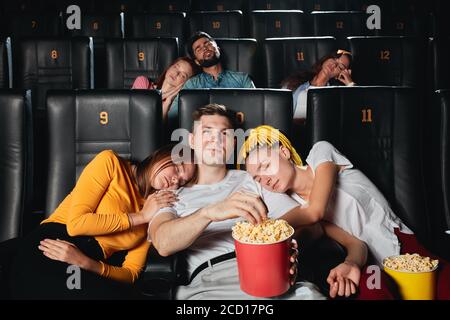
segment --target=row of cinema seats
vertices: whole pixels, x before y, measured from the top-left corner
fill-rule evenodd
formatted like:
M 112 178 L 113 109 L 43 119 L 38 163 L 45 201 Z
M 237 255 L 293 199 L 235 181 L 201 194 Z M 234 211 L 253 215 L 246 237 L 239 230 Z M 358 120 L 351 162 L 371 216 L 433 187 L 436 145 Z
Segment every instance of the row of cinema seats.
M 181 12 L 159 13 L 134 13 L 99 15 L 81 13 L 81 29 L 70 30 L 65 26 L 68 19 L 68 14 L 29 13 L 9 15 L 0 20 L 2 25 L 0 36 L 4 37 L 41 36 L 86 36 L 93 37 L 95 42 L 101 42 L 105 38 L 122 38 L 177 37 L 182 48 L 185 39 L 198 30 L 202 30 L 210 34 L 214 37 L 229 37 L 236 38 L 251 37 L 260 41 L 266 38 L 279 37 L 320 36 L 334 36 L 343 43 L 347 36 L 435 36 L 450 35 L 447 28 L 440 29 L 436 27 L 436 19 L 422 11 L 392 14 L 382 13 L 381 18 L 381 29 L 368 30 L 367 21 L 371 14 L 358 11 L 315 11 L 310 14 L 305 14 L 298 10 L 257 10 L 251 12 L 247 18 L 239 11 L 192 12 L 188 14 Z
M 8 88 L 11 81 L 13 89 L 32 90 L 30 99 L 33 111 L 33 122 L 35 145 L 34 167 L 41 169 L 35 171 L 35 190 L 40 190 L 41 194 L 36 193 L 34 210 L 42 210 L 46 180 L 44 167 L 47 162 L 46 106 L 45 102 L 47 91 L 51 89 L 92 89 L 93 74 L 88 38 L 61 39 L 47 38 L 25 38 L 20 41 L 12 43 L 12 65 L 8 65 L 7 42 L 1 42 L 0 49 L 0 87 Z M 411 86 L 427 92 L 450 87 L 450 68 L 446 58 L 450 51 L 449 39 L 434 39 L 429 42 L 429 53 L 427 53 L 425 39 L 396 37 L 354 37 L 349 39 L 350 46 L 354 54 L 353 77 L 359 85 Z M 280 88 L 280 82 L 294 70 L 306 70 L 322 56 L 337 49 L 336 40 L 330 37 L 319 38 L 289 38 L 269 39 L 258 45 L 254 39 L 219 39 L 218 43 L 222 50 L 224 58 L 224 66 L 229 69 L 249 73 L 258 87 L 269 88 Z M 104 87 L 110 89 L 129 89 L 135 77 L 142 74 L 154 79 L 178 56 L 175 39 L 127 40 L 119 39 L 105 41 L 105 56 L 97 60 L 94 76 L 98 82 L 105 83 L 94 88 Z M 430 70 L 428 75 L 424 69 Z M 12 73 L 7 72 L 12 67 Z
M 29 12 L 60 12 L 69 5 L 74 4 L 78 5 L 83 8 L 86 12 L 93 13 L 143 12 L 175 12 L 240 10 L 244 12 L 250 12 L 254 10 L 301 10 L 305 12 L 320 11 L 365 11 L 368 6 L 374 4 L 379 6 L 383 11 L 390 12 L 418 11 L 420 10 L 428 12 L 440 10 L 445 5 L 446 1 L 442 0 L 424 2 L 419 0 L 303 0 L 157 0 L 159 1 L 150 0 L 45 0 L 38 3 L 32 0 L 20 0 L 12 2 L 8 1 L 3 1 L 0 10 L 8 13 Z
M 450 220 L 450 181 L 448 173 L 450 150 L 449 145 L 450 91 L 440 91 L 435 94 L 435 105 L 430 105 L 434 110 L 430 154 L 428 159 L 422 158 L 422 113 L 417 91 L 412 88 L 384 87 L 357 87 L 349 88 L 330 87 L 311 90 L 308 97 L 308 136 L 299 138 L 309 147 L 320 139 L 330 141 L 373 181 L 386 197 L 395 211 L 418 236 L 420 240 L 436 252 L 448 258 Z M 161 145 L 161 100 L 157 91 L 98 90 L 56 90 L 49 92 L 47 100 L 49 143 L 47 176 L 49 182 L 46 191 L 46 217 L 50 214 L 73 187 L 84 166 L 101 150 L 112 149 L 126 159 L 141 160 Z M 9 262 L 30 218 L 29 204 L 32 173 L 32 154 L 29 150 L 33 142 L 30 129 L 30 109 L 24 92 L 16 90 L 0 90 L 0 173 L 2 180 L 0 187 L 0 241 L 9 240 L 0 244 L 0 288 L 6 288 Z M 278 128 L 294 139 L 292 128 L 292 100 L 290 91 L 275 89 L 208 89 L 202 90 L 188 90 L 181 93 L 179 127 L 191 130 L 193 109 L 208 103 L 221 103 L 240 113 L 240 127 L 246 130 L 262 124 L 269 124 Z M 146 269 L 137 283 L 146 297 L 171 298 L 172 287 L 182 281 L 184 272 L 180 255 L 164 259 L 151 249 Z M 321 268 L 328 268 L 337 261 L 321 261 Z M 424 176 L 431 181 L 426 194 Z M 311 263 L 317 263 L 319 257 L 329 257 L 321 252 Z M 106 113 L 108 121 L 103 121 Z
M 11 88 L 33 90 L 41 106 L 47 89 L 87 89 L 92 88 L 129 89 L 137 75 L 144 75 L 154 79 L 179 56 L 176 40 L 159 38 L 134 40 L 122 39 L 110 39 L 104 42 L 105 50 L 100 59 L 95 57 L 93 65 L 91 61 L 89 38 L 25 38 L 12 42 L 12 67 L 8 58 L 8 41 L 0 42 L 0 88 Z M 450 52 L 450 38 L 441 38 L 429 39 L 413 37 L 348 37 L 348 42 L 353 55 L 352 76 L 359 85 L 378 85 L 426 87 L 427 77 L 432 80 L 430 89 L 435 90 L 450 87 L 450 67 L 446 58 Z M 258 87 L 279 88 L 282 80 L 293 72 L 307 70 L 323 56 L 336 51 L 339 47 L 335 37 L 295 37 L 267 39 L 259 43 L 254 39 L 234 39 L 228 38 L 216 39 L 222 52 L 225 68 L 248 73 Z M 97 80 L 93 86 L 93 77 Z

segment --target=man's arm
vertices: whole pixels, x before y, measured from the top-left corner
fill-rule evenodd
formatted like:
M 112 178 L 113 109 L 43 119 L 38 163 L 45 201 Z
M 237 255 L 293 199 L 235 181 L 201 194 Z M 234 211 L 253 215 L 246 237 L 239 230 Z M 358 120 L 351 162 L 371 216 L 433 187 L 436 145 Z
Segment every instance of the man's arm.
M 157 215 L 151 222 L 149 228 L 149 232 L 152 243 L 160 255 L 167 256 L 183 250 L 189 247 L 202 233 L 211 222 L 205 214 L 205 209 L 201 209 L 186 217 L 177 218 L 172 213 L 166 212 Z
M 241 217 L 255 224 L 263 221 L 267 214 L 266 208 L 260 197 L 240 192 L 235 192 L 222 201 L 218 203 L 210 205 L 198 210 L 189 216 L 177 218 L 173 213 L 167 212 L 163 212 L 156 216 L 151 222 L 149 228 L 149 233 L 153 244 L 161 256 L 167 256 L 187 248 L 198 238 L 211 222 L 216 222 Z

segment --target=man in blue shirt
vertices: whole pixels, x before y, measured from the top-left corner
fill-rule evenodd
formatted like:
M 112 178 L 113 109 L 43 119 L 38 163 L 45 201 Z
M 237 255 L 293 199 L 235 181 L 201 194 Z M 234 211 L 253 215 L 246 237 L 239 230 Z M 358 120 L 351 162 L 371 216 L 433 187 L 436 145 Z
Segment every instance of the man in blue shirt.
M 187 43 L 188 55 L 202 68 L 203 72 L 189 79 L 184 85 L 182 89 L 220 88 L 255 88 L 254 83 L 246 73 L 225 70 L 222 66 L 221 61 L 221 52 L 216 42 L 209 34 L 199 31 L 192 36 Z M 177 128 L 178 110 L 178 102 L 179 96 L 177 95 L 172 104 L 168 113 L 169 123 L 169 129 Z

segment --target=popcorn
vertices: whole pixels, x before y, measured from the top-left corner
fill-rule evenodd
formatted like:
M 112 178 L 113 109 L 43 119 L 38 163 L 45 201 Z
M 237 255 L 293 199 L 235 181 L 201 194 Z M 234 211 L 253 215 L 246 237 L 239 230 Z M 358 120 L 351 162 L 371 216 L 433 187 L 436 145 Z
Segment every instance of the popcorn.
M 383 263 L 385 267 L 396 271 L 411 272 L 429 272 L 434 270 L 438 264 L 438 260 L 433 260 L 428 257 L 423 257 L 418 254 L 406 254 L 404 255 L 394 256 L 386 258 Z
M 294 232 L 293 228 L 284 220 L 279 219 L 279 220 L 268 219 L 259 224 L 255 225 L 245 221 L 237 222 L 235 226 L 232 228 L 233 232 L 233 238 L 241 242 L 255 244 L 268 244 L 283 241 L 291 237 Z

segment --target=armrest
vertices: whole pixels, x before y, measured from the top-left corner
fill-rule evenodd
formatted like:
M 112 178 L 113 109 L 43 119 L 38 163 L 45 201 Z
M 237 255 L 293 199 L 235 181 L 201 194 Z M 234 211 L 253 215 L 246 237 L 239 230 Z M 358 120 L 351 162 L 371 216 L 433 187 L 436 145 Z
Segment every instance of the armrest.
M 329 290 L 329 286 L 326 280 L 330 270 L 345 260 L 346 254 L 346 250 L 338 243 L 327 236 L 323 236 L 312 245 L 302 252 L 300 247 L 298 260 L 299 262 L 299 277 L 305 280 L 312 282 L 317 285 L 324 295 L 328 296 Z
M 182 267 L 179 266 L 180 258 L 183 254 L 179 253 L 168 257 L 163 257 L 159 255 L 156 249 L 152 246 L 148 252 L 146 264 L 137 282 L 137 284 L 143 294 L 147 296 L 162 299 L 172 299 L 173 289 L 179 282 L 183 272 Z

